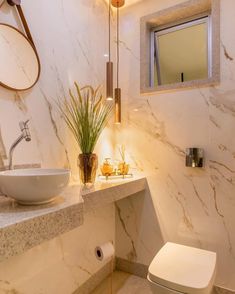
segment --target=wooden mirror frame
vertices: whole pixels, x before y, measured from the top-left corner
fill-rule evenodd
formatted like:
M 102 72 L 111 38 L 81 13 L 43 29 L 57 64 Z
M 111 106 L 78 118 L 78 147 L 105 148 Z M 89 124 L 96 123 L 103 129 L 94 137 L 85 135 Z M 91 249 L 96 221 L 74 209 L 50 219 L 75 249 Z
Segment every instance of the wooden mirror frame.
M 39 78 L 41 71 L 41 67 L 39 57 L 34 45 L 32 43 L 27 37 L 26 35 L 16 28 L 10 25 L 4 23 L 0 23 L 0 26 L 5 26 L 9 27 L 14 30 L 22 36 L 29 44 L 32 48 L 35 54 L 38 64 L 38 73 L 37 77 L 35 81 L 31 86 L 27 88 L 21 89 L 14 88 L 8 85 L 7 85 L 0 81 L 0 85 L 7 89 L 17 91 L 23 91 L 31 89 L 37 82 Z

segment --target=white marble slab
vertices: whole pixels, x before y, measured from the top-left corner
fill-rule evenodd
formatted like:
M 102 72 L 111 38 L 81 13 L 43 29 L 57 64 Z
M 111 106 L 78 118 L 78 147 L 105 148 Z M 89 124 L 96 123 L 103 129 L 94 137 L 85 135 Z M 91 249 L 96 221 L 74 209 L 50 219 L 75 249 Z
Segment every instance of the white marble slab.
M 235 184 L 235 142 L 234 138 L 235 116 L 235 42 L 231 35 L 231 28 L 235 26 L 234 10 L 235 6 L 235 0 L 220 0 L 221 23 L 220 27 L 221 37 L 220 41 L 221 83 L 215 87 L 200 88 L 182 91 L 182 90 L 149 95 L 140 95 L 140 18 L 184 2 L 186 0 L 147 0 L 122 10 L 120 22 L 121 54 L 121 68 L 120 83 L 123 95 L 122 106 L 122 125 L 117 127 L 116 136 L 116 142 L 126 142 L 129 163 L 145 173 L 149 186 L 149 204 L 151 199 L 153 208 L 147 212 L 144 208 L 144 204 L 137 205 L 137 199 L 133 202 L 129 198 L 118 204 L 119 208 L 119 221 L 118 256 L 148 266 L 162 243 L 169 241 L 214 251 L 218 253 L 218 267 L 215 285 L 235 290 L 235 218 L 234 214 L 235 204 L 234 190 Z M 194 169 L 185 167 L 185 148 L 193 146 L 203 148 L 205 152 L 205 167 L 201 169 Z M 142 217 L 142 211 L 146 212 L 146 217 Z
M 102 86 L 105 93 L 105 64 L 108 59 L 108 6 L 104 0 L 87 0 L 83 1 L 67 0 L 43 0 L 39 1 L 23 0 L 22 7 L 26 18 L 40 58 L 42 69 L 39 81 L 31 90 L 22 92 L 10 91 L 0 86 L 0 113 L 1 119 L 0 132 L 0 166 L 8 165 L 7 154 L 12 143 L 19 135 L 19 121 L 30 119 L 29 126 L 33 140 L 27 144 L 24 140 L 14 152 L 14 165 L 21 165 L 27 163 L 40 163 L 42 168 L 70 168 L 72 172 L 72 180 L 76 181 L 78 177 L 77 157 L 80 151 L 69 130 L 61 118 L 56 106 L 56 100 L 69 95 L 69 88 L 74 89 L 73 84 L 75 80 L 82 86 L 90 84 L 94 87 Z M 97 261 L 94 254 L 94 247 L 109 240 L 115 242 L 115 218 L 114 203 L 84 214 L 84 224 L 77 228 L 30 249 L 23 253 L 0 262 L 0 293 L 49 294 L 65 294 L 72 293 L 92 275 L 104 265 Z M 106 157 L 113 157 L 113 140 L 114 134 L 112 120 L 108 127 L 102 133 L 95 150 L 101 164 Z M 1 22 L 10 24 L 23 31 L 17 13 L 5 0 L 0 10 Z M 114 18 L 112 18 L 112 40 L 115 51 Z M 96 234 L 90 234 L 91 230 Z
M 108 180 L 98 181 L 92 189 L 88 190 L 83 190 L 82 195 L 84 202 L 85 210 L 94 209 L 97 207 L 114 202 L 141 191 L 145 190 L 147 181 L 145 177 L 136 177 L 132 178 L 128 178 L 120 180 L 121 179 L 113 180 Z

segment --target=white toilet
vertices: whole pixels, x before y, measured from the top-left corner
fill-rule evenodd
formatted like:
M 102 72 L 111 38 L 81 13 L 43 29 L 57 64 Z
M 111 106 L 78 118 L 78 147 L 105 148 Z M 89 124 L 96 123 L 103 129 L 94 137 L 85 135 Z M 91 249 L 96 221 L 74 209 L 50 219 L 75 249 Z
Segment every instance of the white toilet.
M 152 293 L 161 294 L 180 294 L 184 293 L 193 294 L 208 294 L 212 292 L 216 273 L 216 253 L 191 247 L 190 247 L 168 242 L 161 249 L 157 254 L 149 266 L 148 279 Z

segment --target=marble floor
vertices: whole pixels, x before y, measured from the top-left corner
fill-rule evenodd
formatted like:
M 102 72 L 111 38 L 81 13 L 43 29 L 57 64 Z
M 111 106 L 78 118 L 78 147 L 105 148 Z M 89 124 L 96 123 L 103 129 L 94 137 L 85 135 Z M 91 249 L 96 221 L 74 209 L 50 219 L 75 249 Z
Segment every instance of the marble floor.
M 93 294 L 151 294 L 151 293 L 147 280 L 127 273 L 119 271 L 115 271 L 115 272 L 101 283 L 92 293 Z

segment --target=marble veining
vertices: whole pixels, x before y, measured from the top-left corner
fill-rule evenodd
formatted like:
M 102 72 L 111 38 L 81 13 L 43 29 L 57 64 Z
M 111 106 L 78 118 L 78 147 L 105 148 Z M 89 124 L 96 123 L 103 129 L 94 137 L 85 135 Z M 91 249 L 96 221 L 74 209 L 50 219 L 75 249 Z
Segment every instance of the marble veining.
M 64 165 L 64 167 L 71 168 L 70 162 L 69 160 L 68 151 L 64 143 L 59 134 L 58 128 L 54 118 L 53 115 L 53 109 L 52 105 L 42 89 L 40 89 L 40 90 L 45 101 L 47 106 L 50 118 L 51 124 L 52 124 L 55 135 L 59 143 L 60 143 L 64 150 L 67 162 Z
M 167 240 L 216 251 L 218 255 L 218 267 L 216 284 L 224 288 L 235 289 L 235 261 L 234 257 L 235 237 L 233 233 L 235 225 L 234 210 L 235 205 L 234 198 L 235 144 L 233 139 L 235 111 L 234 97 L 235 67 L 234 59 L 235 45 L 234 40 L 231 36 L 231 27 L 235 27 L 234 8 L 234 0 L 221 0 L 221 84 L 212 87 L 184 90 L 141 96 L 139 92 L 140 85 L 139 74 L 139 21 L 142 16 L 184 2 L 184 0 L 149 0 L 147 5 L 142 1 L 121 10 L 121 69 L 120 83 L 123 93 L 123 122 L 121 126 L 110 127 L 103 133 L 96 150 L 101 162 L 106 157 L 113 157 L 113 147 L 116 142 L 127 145 L 128 158 L 135 172 L 142 172 L 146 173 L 149 188 L 132 197 L 119 200 L 115 226 L 115 205 L 104 195 L 105 206 L 101 207 L 97 198 L 93 203 L 87 196 L 87 208 L 84 215 L 84 224 L 72 230 L 1 262 L 0 267 L 0 288 L 3 293 L 38 294 L 65 294 L 72 293 L 103 266 L 96 261 L 93 254 L 95 246 L 108 240 L 116 241 L 117 256 L 123 260 L 134 259 L 136 263 L 148 266 L 155 254 Z M 56 109 L 55 100 L 68 94 L 68 88 L 72 87 L 75 80 L 82 85 L 87 84 L 97 85 L 104 84 L 107 47 L 107 2 L 103 0 L 72 1 L 29 1 L 25 0 L 23 7 L 39 53 L 42 69 L 39 83 L 31 91 L 21 92 L 12 92 L 0 87 L 0 101 L 1 131 L 0 146 L 1 154 L 0 165 L 7 165 L 5 150 L 9 150 L 11 144 L 18 134 L 18 122 L 27 118 L 31 119 L 32 142 L 19 148 L 15 155 L 15 165 L 39 162 L 42 167 L 63 167 L 70 164 L 72 171 L 73 179 L 77 179 L 78 172 L 77 163 L 78 148 L 69 133 Z M 184 168 L 184 149 L 193 146 L 202 147 L 205 151 L 205 166 L 202 170 Z M 2 6 L 0 12 L 1 21 L 19 27 L 13 11 L 5 2 Z M 92 203 L 96 205 L 96 209 L 90 209 Z M 113 45 L 116 40 L 112 35 Z M 89 234 L 93 230 L 97 234 Z M 135 247 L 135 255 L 131 254 Z M 50 22 L 53 14 L 54 21 Z
M 56 100 L 68 95 L 68 90 L 73 87 L 75 80 L 82 86 L 90 84 L 94 87 L 104 85 L 106 56 L 108 49 L 108 7 L 106 1 L 102 0 L 75 1 L 71 0 L 61 1 L 54 0 L 30 1 L 25 0 L 22 6 L 39 55 L 42 70 L 39 81 L 31 90 L 22 92 L 12 91 L 0 87 L 0 106 L 1 125 L 0 148 L 0 168 L 9 165 L 6 154 L 12 143 L 18 135 L 19 127 L 19 121 L 30 119 L 30 128 L 32 140 L 29 144 L 23 143 L 16 151 L 14 155 L 14 162 L 16 166 L 38 163 L 44 168 L 55 168 L 70 167 L 72 172 L 72 183 L 78 183 L 78 174 L 77 157 L 80 152 L 68 129 L 61 118 L 56 106 Z M 10 257 L 0 262 L 0 293 L 38 294 L 65 294 L 72 293 L 92 275 L 96 273 L 104 264 L 98 263 L 94 255 L 94 247 L 111 239 L 114 243 L 115 216 L 113 203 L 106 198 L 106 206 L 97 206 L 95 210 L 82 211 L 82 216 L 79 209 L 80 204 L 74 209 L 64 208 L 55 213 L 52 207 L 44 207 L 44 213 L 34 211 L 32 214 L 38 215 L 37 220 L 30 219 L 30 212 L 18 211 L 17 215 L 26 216 L 25 224 L 12 225 L 7 228 L 13 228 L 8 233 L 1 231 L 0 236 L 7 242 L 7 249 L 2 249 L 3 243 L 1 242 L 1 256 Z M 99 156 L 100 163 L 107 157 L 113 157 L 113 132 L 109 126 L 102 134 L 95 151 Z M 22 30 L 13 8 L 4 1 L 1 6 L 0 13 L 1 22 L 10 24 Z M 65 203 L 62 198 L 58 198 L 57 206 L 62 208 Z M 29 234 L 33 235 L 27 244 L 26 240 Z M 1 204 L 7 205 L 5 199 L 1 198 Z M 93 230 L 97 231 L 95 235 L 87 234 Z M 112 16 L 112 26 L 115 26 L 114 20 Z M 20 239 L 22 246 L 17 245 Z M 65 227 L 71 231 L 65 232 Z M 53 14 L 53 23 L 50 19 Z M 77 225 L 81 222 L 82 226 Z
M 133 240 L 130 233 L 129 233 L 125 223 L 125 221 L 122 216 L 121 213 L 121 209 L 118 205 L 117 203 L 116 205 L 115 205 L 118 216 L 119 219 L 123 229 L 126 235 L 130 240 L 132 249 L 131 250 L 127 255 L 128 260 L 136 260 L 137 256 L 137 254 L 134 241 Z
M 29 125 L 32 138 L 30 143 L 22 143 L 14 154 L 14 165 L 19 166 L 38 163 L 44 168 L 55 168 L 70 167 L 72 172 L 72 183 L 78 183 L 78 174 L 77 157 L 80 152 L 68 129 L 64 123 L 56 107 L 56 100 L 68 95 L 68 90 L 73 87 L 75 80 L 82 86 L 90 84 L 94 87 L 104 85 L 108 46 L 108 7 L 105 0 L 96 0 L 78 1 L 70 0 L 62 1 L 54 0 L 30 1 L 26 0 L 21 4 L 35 43 L 41 63 L 41 74 L 38 83 L 28 91 L 16 92 L 0 87 L 0 111 L 1 121 L 0 152 L 0 167 L 8 166 L 7 153 L 12 143 L 18 135 L 19 129 L 19 121 L 30 119 Z M 7 248 L 2 250 L 3 242 L 0 246 L 1 256 L 10 257 L 0 262 L 0 293 L 41 294 L 65 294 L 72 293 L 90 277 L 105 265 L 96 261 L 94 254 L 94 247 L 109 240 L 115 241 L 115 215 L 114 204 L 106 197 L 106 206 L 97 206 L 95 210 L 83 211 L 78 210 L 81 204 L 76 204 L 74 209 L 67 207 L 62 208 L 65 204 L 62 198 L 58 198 L 57 207 L 61 208 L 57 214 L 52 207 L 45 207 L 38 212 L 18 211 L 17 215 L 26 216 L 25 222 L 17 225 L 12 224 L 7 227 L 12 229 L 6 234 L 5 228 L 0 234 L 0 239 L 4 238 Z M 113 157 L 113 140 L 112 121 L 109 127 L 103 132 L 95 150 L 101 163 L 106 157 Z M 1 5 L 0 14 L 1 22 L 11 24 L 22 31 L 16 11 L 5 2 L 0 1 Z M 6 208 L 8 200 L 1 198 L 0 203 Z M 5 214 L 1 211 L 1 221 L 6 219 Z M 29 217 L 37 214 L 37 221 Z M 97 231 L 95 235 L 87 234 L 93 230 Z M 113 29 L 115 24 L 113 16 L 112 23 Z M 115 46 L 114 36 L 111 37 Z M 27 239 L 30 234 L 33 238 Z M 17 245 L 20 239 L 21 246 Z M 53 22 L 50 20 L 53 14 Z
M 120 242 L 117 246 L 117 257 L 123 260 L 131 261 L 129 254 L 133 248 L 131 240 L 133 240 L 136 254 L 134 261 L 147 267 L 163 242 L 169 241 L 216 251 L 218 255 L 218 267 L 216 279 L 216 286 L 235 290 L 235 237 L 233 233 L 235 224 L 234 209 L 235 159 L 234 155 L 235 143 L 233 136 L 235 123 L 235 90 L 234 86 L 235 76 L 235 65 L 234 61 L 235 43 L 228 30 L 235 25 L 235 21 L 231 12 L 235 8 L 233 0 L 220 0 L 220 7 L 221 22 L 220 27 L 220 58 L 218 57 L 221 67 L 219 84 L 203 88 L 199 85 L 194 89 L 172 91 L 139 95 L 140 81 L 139 47 L 135 45 L 140 43 L 140 20 L 143 16 L 186 2 L 182 0 L 155 1 L 150 0 L 147 5 L 141 2 L 132 7 L 122 11 L 120 36 L 123 42 L 121 48 L 121 61 L 123 70 L 120 82 L 123 93 L 123 124 L 116 129 L 116 141 L 125 143 L 128 147 L 128 158 L 137 171 L 141 169 L 146 175 L 150 192 L 146 192 L 145 199 L 152 199 L 153 208 L 147 217 L 143 217 L 146 200 L 141 203 L 141 196 L 137 197 L 139 204 L 130 203 L 131 199 L 125 199 L 118 202 L 117 219 L 117 231 Z M 192 146 L 203 148 L 205 152 L 205 166 L 201 169 L 185 168 L 185 149 Z M 155 248 L 149 245 L 155 237 Z M 140 228 L 136 231 L 136 222 Z M 148 222 L 152 216 L 152 224 Z M 132 33 L 127 29 L 132 27 Z
M 227 59 L 230 61 L 233 61 L 234 59 L 228 52 L 224 44 L 221 42 L 222 48 L 223 46 L 224 54 L 224 55 L 226 58 Z

